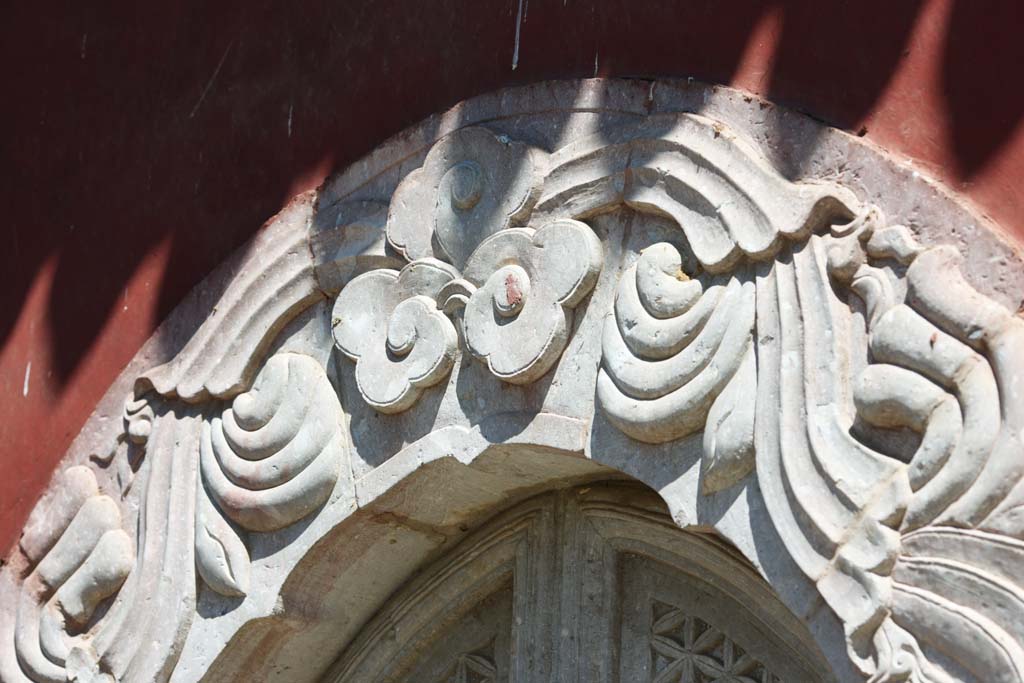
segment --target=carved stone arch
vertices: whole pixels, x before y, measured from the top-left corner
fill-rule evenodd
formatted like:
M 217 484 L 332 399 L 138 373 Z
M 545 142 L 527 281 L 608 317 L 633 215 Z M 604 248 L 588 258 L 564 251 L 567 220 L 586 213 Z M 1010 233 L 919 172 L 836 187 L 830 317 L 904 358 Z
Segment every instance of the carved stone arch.
M 212 680 L 231 649 L 257 633 L 271 621 L 300 634 L 344 625 L 339 650 L 396 587 L 380 525 L 420 530 L 420 560 L 451 546 L 436 530 L 475 521 L 536 488 L 618 471 L 658 492 L 677 525 L 712 530 L 733 544 L 813 633 L 839 680 L 1024 682 L 1024 593 L 1017 569 L 1024 559 L 1023 322 L 1015 312 L 1024 288 L 1024 264 L 996 231 L 935 184 L 859 140 L 739 92 L 687 83 L 587 82 L 542 84 L 473 99 L 406 132 L 288 207 L 163 326 L 98 407 L 0 574 L 0 676 L 6 681 Z M 351 592 L 348 613 L 331 612 L 317 597 L 323 587 Z M 332 566 L 345 566 L 347 585 L 315 582 Z M 360 603 L 354 591 L 379 579 L 390 588 Z M 267 658 L 261 676 L 298 680 Z
M 393 596 L 335 663 L 325 680 L 345 683 L 350 681 L 561 680 L 652 680 L 702 672 L 710 680 L 729 680 L 730 674 L 756 680 L 832 680 L 831 672 L 808 631 L 780 602 L 748 562 L 712 535 L 681 532 L 664 510 L 664 503 L 646 487 L 624 482 L 597 482 L 535 496 L 490 520 Z

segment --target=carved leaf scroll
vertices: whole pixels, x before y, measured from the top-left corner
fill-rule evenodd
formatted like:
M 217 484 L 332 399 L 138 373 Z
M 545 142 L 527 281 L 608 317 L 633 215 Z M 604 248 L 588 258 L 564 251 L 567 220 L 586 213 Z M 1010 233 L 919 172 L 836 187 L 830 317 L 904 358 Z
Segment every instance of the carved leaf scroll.
M 949 548 L 927 548 L 929 566 L 905 556 L 902 538 L 931 529 L 949 529 L 976 544 L 993 543 L 1015 558 L 1016 539 L 973 535 L 987 529 L 1019 536 L 1024 462 L 1015 378 L 1022 376 L 1023 322 L 968 287 L 955 267 L 956 252 L 949 248 L 921 249 L 901 227 L 885 228 L 881 215 L 836 186 L 792 184 L 782 179 L 719 125 L 704 126 L 698 117 L 685 117 L 654 140 L 633 129 L 599 144 L 578 143 L 556 153 L 536 212 L 586 217 L 622 204 L 675 219 L 697 264 L 675 246 L 660 242 L 647 247 L 624 273 L 604 329 L 597 399 L 611 423 L 637 440 L 658 443 L 703 431 L 702 488 L 706 494 L 735 484 L 754 467 L 772 519 L 789 552 L 846 627 L 851 659 L 873 680 L 957 681 L 967 670 L 979 680 L 1024 681 L 1019 636 L 1020 611 L 992 608 L 996 595 L 1018 596 L 1021 585 L 963 557 L 945 560 Z M 975 587 L 957 597 L 941 590 L 941 577 Z M 909 454 L 892 430 L 916 433 L 917 445 Z M 951 631 L 964 636 L 961 643 L 949 642 Z M 994 597 L 978 604 L 977 595 L 987 593 Z
M 304 194 L 291 202 L 256 238 L 248 253 L 239 256 L 230 263 L 232 280 L 208 317 L 180 351 L 168 362 L 147 371 L 137 381 L 139 395 L 151 388 L 161 395 L 180 398 L 189 402 L 200 402 L 212 398 L 231 398 L 250 386 L 273 339 L 296 314 L 324 297 L 314 275 L 314 260 L 308 244 L 310 232 L 310 196 Z
M 871 211 L 871 217 L 811 240 L 761 271 L 758 282 L 758 339 L 759 375 L 757 477 L 774 523 L 789 551 L 845 625 L 851 658 L 871 680 L 1024 681 L 1024 653 L 1021 649 L 1020 577 L 1002 570 L 1006 561 L 1020 562 L 1021 542 L 981 531 L 1021 481 L 1020 411 L 1015 397 L 1024 322 L 968 288 L 955 267 L 957 254 L 949 248 L 920 249 L 902 227 L 881 228 L 880 214 Z M 906 459 L 874 450 L 855 437 L 854 417 L 881 431 L 903 428 L 920 434 L 917 445 Z M 850 296 L 863 299 L 870 364 L 855 373 L 857 323 L 833 287 L 850 286 Z
M 758 152 L 722 124 L 698 115 L 653 116 L 635 125 L 625 126 L 568 144 L 550 156 L 551 168 L 535 210 L 535 220 L 566 216 L 584 218 L 625 205 L 640 211 L 667 217 L 678 224 L 701 267 L 713 273 L 730 272 L 743 258 L 758 260 L 772 256 L 786 240 L 801 239 L 836 215 L 848 215 L 849 208 L 858 204 L 851 193 L 838 185 L 827 183 L 792 183 L 781 177 Z
M 787 240 L 803 239 L 835 217 L 849 217 L 856 202 L 846 190 L 826 184 L 792 183 L 782 178 L 748 146 L 723 127 L 698 116 L 684 116 L 672 121 L 652 121 L 598 147 L 587 140 L 552 157 L 554 167 L 539 205 L 539 211 L 569 210 L 576 216 L 590 215 L 621 204 L 676 220 L 692 253 L 682 254 L 667 242 L 650 245 L 624 274 L 617 289 L 613 317 L 607 318 L 602 343 L 602 366 L 598 381 L 597 400 L 610 421 L 632 438 L 651 443 L 665 442 L 704 430 L 703 491 L 711 492 L 730 486 L 753 470 L 756 361 L 753 336 L 755 326 L 753 261 L 771 258 Z

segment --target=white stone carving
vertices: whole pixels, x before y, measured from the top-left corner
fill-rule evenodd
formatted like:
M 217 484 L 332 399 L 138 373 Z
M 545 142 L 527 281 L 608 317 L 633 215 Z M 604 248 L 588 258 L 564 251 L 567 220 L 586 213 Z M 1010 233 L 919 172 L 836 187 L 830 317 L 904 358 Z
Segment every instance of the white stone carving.
M 1019 635 L 1022 614 L 1010 614 L 995 596 L 1019 593 L 1020 582 L 991 569 L 993 556 L 1023 556 L 1024 544 L 1014 538 L 987 533 L 1015 503 L 1023 468 L 1018 391 L 1024 321 L 976 293 L 960 277 L 955 249 L 918 247 L 903 226 L 883 228 L 878 211 L 870 211 L 866 218 L 792 250 L 792 256 L 762 269 L 758 284 L 759 386 L 756 459 L 759 480 L 773 521 L 791 554 L 845 625 L 851 658 L 875 681 L 903 677 L 925 681 L 958 680 L 932 653 L 940 653 L 982 680 L 1019 680 L 1024 671 Z M 855 415 L 877 429 L 905 428 L 921 435 L 906 462 L 869 447 L 851 431 Z M 935 549 L 924 572 L 904 569 L 922 565 L 903 548 L 905 539 L 935 537 L 978 551 L 973 559 L 960 553 L 954 561 Z M 853 330 L 857 324 L 835 297 L 833 287 L 846 284 L 864 303 L 867 330 Z M 867 350 L 870 364 L 855 373 L 849 370 Z M 999 529 L 1017 537 L 1023 530 L 1010 524 Z M 975 586 L 968 592 L 948 589 L 956 584 Z M 857 346 L 867 332 L 866 350 Z
M 324 295 L 315 275 L 310 245 L 308 203 L 301 197 L 280 213 L 255 239 L 249 256 L 240 263 L 234 258 L 226 264 L 231 284 L 199 327 L 173 359 L 142 374 L 138 383 L 143 388 L 152 387 L 159 394 L 198 403 L 209 398 L 230 398 L 250 385 L 269 346 L 287 322 Z
M 272 356 L 257 377 L 251 390 L 236 397 L 231 407 L 202 425 L 200 464 L 203 488 L 198 497 L 196 527 L 196 556 L 199 573 L 212 588 L 225 595 L 245 595 L 248 586 L 249 558 L 245 546 L 229 523 L 219 517 L 218 510 L 244 530 L 267 532 L 281 529 L 305 517 L 328 499 L 339 477 L 346 449 L 346 439 L 341 427 L 342 412 L 336 394 L 317 361 L 301 354 L 285 353 Z
M 741 461 L 752 453 L 754 361 L 753 357 L 754 281 L 748 274 L 691 278 L 682 270 L 679 252 L 672 245 L 660 243 L 648 247 L 624 274 L 616 293 L 614 316 L 607 317 L 602 340 L 602 370 L 598 380 L 598 400 L 614 424 L 634 438 L 648 442 L 665 442 L 702 430 L 714 407 L 713 427 L 707 439 L 709 462 Z
M 545 156 L 538 150 L 504 136 L 496 136 L 485 128 L 467 127 L 448 135 L 431 148 L 421 168 L 409 174 L 394 192 L 389 210 L 387 232 L 389 243 L 410 261 L 437 256 L 461 269 L 476 245 L 491 235 L 526 219 L 536 200 Z
M 399 272 L 387 269 L 376 270 L 356 277 L 340 294 L 334 306 L 333 330 L 337 347 L 356 364 L 356 380 L 365 401 L 382 413 L 399 412 L 408 408 L 417 400 L 423 388 L 434 385 L 446 377 L 454 362 L 458 340 L 454 325 L 438 308 L 436 298 L 442 287 L 457 276 L 457 270 L 433 257 L 411 262 Z
M 381 413 L 394 413 L 410 409 L 422 391 L 447 377 L 456 356 L 456 329 L 440 312 L 454 316 L 463 306 L 462 327 L 467 349 L 503 381 L 515 384 L 531 383 L 548 372 L 566 347 L 573 310 L 593 288 L 602 264 L 603 244 L 586 224 L 566 219 L 549 222 L 537 229 L 510 226 L 514 220 L 527 221 L 538 192 L 538 170 L 544 165 L 542 152 L 483 129 L 470 127 L 453 133 L 433 146 L 421 168 L 409 174 L 394 192 L 386 228 L 390 245 L 411 261 L 400 272 L 384 269 L 361 274 L 337 297 L 332 325 L 338 348 L 356 363 L 356 379 L 363 399 Z
M 172 681 L 317 676 L 421 562 L 449 548 L 452 538 L 523 493 L 623 472 L 657 490 L 677 524 L 728 539 L 810 629 L 840 682 L 1024 683 L 1024 322 L 1014 311 L 1024 289 L 1024 260 L 944 191 L 857 140 L 726 89 L 670 84 L 590 82 L 548 85 L 478 100 L 395 141 L 290 205 L 172 319 L 100 405 L 0 575 L 0 679 L 7 681 Z M 706 675 L 772 677 L 744 659 L 722 655 Z M 695 638 L 676 659 L 684 669 L 706 654 Z
M 91 648 L 91 621 L 98 605 L 118 590 L 130 571 L 134 553 L 131 540 L 122 527 L 120 509 L 110 497 L 100 494 L 95 476 L 87 467 L 75 466 L 63 471 L 58 489 L 33 512 L 20 543 L 26 556 L 34 565 L 22 584 L 17 609 L 13 648 L 18 663 L 27 678 L 38 683 L 58 683 L 75 678 L 78 668 L 95 666 L 95 655 Z
M 602 263 L 603 249 L 599 239 L 585 224 L 571 220 L 559 220 L 547 224 L 535 231 L 527 228 L 505 230 L 485 240 L 473 254 L 466 266 L 463 280 L 454 282 L 441 292 L 446 308 L 453 308 L 452 298 L 464 302 L 463 325 L 467 348 L 476 357 L 485 362 L 494 375 L 507 382 L 521 384 L 535 381 L 548 372 L 565 347 L 572 322 L 572 311 L 593 288 Z
M 753 148 L 720 123 L 697 115 L 658 117 L 605 134 L 594 135 L 564 146 L 550 157 L 551 171 L 546 180 L 535 212 L 542 216 L 553 215 L 590 216 L 623 204 L 641 211 L 661 214 L 677 223 L 701 267 L 713 273 L 729 272 L 742 258 L 764 259 L 775 253 L 786 239 L 799 239 L 856 200 L 848 190 L 832 183 L 788 183 Z

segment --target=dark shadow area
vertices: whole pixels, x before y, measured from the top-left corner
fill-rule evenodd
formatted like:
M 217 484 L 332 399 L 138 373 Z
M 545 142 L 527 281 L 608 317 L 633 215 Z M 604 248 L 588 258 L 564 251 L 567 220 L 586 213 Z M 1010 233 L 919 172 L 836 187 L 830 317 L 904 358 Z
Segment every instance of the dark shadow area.
M 943 82 L 952 131 L 952 142 L 960 176 L 967 179 L 980 171 L 1012 136 L 1024 117 L 1024 91 L 1021 87 L 1021 70 L 1024 65 L 1024 43 L 1019 35 L 1024 23 L 1024 2 L 998 2 L 980 3 L 969 0 L 955 0 L 949 22 L 943 65 Z
M 518 0 L 478 3 L 441 0 L 427 5 L 388 0 L 336 3 L 317 0 L 296 5 L 282 2 L 163 5 L 40 3 L 10 7 L 0 32 L 0 49 L 9 68 L 3 117 L 8 133 L 0 149 L 7 176 L 3 188 L 7 242 L 0 321 L 0 343 L 7 341 L 36 276 L 47 261 L 55 260 L 55 278 L 47 309 L 56 384 L 66 383 L 124 298 L 126 283 L 140 271 L 158 293 L 150 327 L 162 320 L 195 284 L 243 243 L 296 192 L 317 183 L 331 168 L 343 168 L 401 129 L 462 99 L 504 86 L 550 78 L 591 77 L 605 52 L 603 73 L 674 71 L 656 66 L 679 64 L 679 72 L 726 82 L 760 9 L 753 1 L 721 13 L 714 2 L 696 3 L 682 11 L 669 2 L 646 3 L 524 3 L 516 43 Z M 158 249 L 167 249 L 166 268 L 145 261 Z M 517 69 L 511 65 L 518 44 Z
M 766 76 L 770 96 L 839 127 L 849 127 L 869 113 L 912 45 L 908 41 L 924 3 L 856 2 L 655 1 L 555 2 L 507 0 L 473 3 L 448 0 L 417 4 L 393 0 L 338 2 L 315 0 L 297 5 L 281 2 L 161 5 L 48 3 L 11 6 L 0 29 L 0 49 L 9 67 L 3 116 L 8 133 L 0 147 L 5 169 L 5 280 L 0 308 L 0 343 L 7 341 L 37 273 L 52 258 L 56 270 L 47 310 L 57 383 L 65 384 L 124 297 L 126 283 L 140 271 L 158 295 L 150 327 L 162 320 L 187 292 L 300 190 L 317 184 L 326 172 L 347 166 L 402 129 L 461 100 L 502 87 L 548 79 L 600 76 L 687 77 L 727 84 L 735 75 L 766 12 L 780 13 L 779 47 Z M 1024 93 L 1013 85 L 1024 47 L 1013 33 L 1024 19 L 1024 6 L 1013 2 L 976 3 L 963 0 L 953 5 L 945 59 L 945 84 L 957 158 L 964 174 L 975 174 L 1011 135 L 1024 112 Z M 150 257 L 166 248 L 166 266 Z
M 920 0 L 906 0 L 899 2 L 819 2 L 801 1 L 780 3 L 783 13 L 781 34 L 768 89 L 768 97 L 840 128 L 851 128 L 869 113 L 910 48 L 908 39 L 924 3 Z

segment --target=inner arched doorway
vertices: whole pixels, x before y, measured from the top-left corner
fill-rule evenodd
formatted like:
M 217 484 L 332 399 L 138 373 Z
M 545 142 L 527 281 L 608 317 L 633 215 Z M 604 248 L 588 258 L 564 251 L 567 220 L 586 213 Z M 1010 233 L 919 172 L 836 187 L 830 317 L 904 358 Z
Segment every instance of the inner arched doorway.
M 644 487 L 633 483 L 610 482 L 540 494 L 496 516 L 395 594 L 345 650 L 324 680 L 332 683 L 379 682 L 466 683 L 509 681 L 552 681 L 697 683 L 727 681 L 731 683 L 824 682 L 833 678 L 806 628 L 784 607 L 767 584 L 737 552 L 713 535 L 682 531 L 671 521 L 660 498 Z

